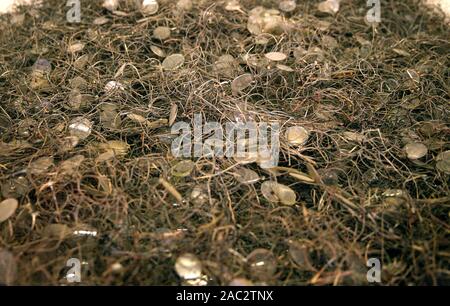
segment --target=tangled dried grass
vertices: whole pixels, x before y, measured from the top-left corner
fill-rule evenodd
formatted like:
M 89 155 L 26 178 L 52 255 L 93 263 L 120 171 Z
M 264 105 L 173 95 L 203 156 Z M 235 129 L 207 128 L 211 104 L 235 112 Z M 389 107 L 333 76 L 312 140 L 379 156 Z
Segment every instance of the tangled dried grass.
M 198 255 L 211 284 L 227 284 L 238 276 L 254 280 L 246 262 L 246 256 L 259 247 L 272 251 L 276 259 L 277 273 L 262 281 L 276 285 L 329 284 L 366 284 L 367 258 L 376 257 L 383 261 L 383 284 L 443 284 L 449 281 L 449 202 L 448 174 L 434 169 L 436 155 L 449 149 L 449 32 L 441 18 L 430 14 L 415 1 L 388 1 L 383 7 L 381 24 L 374 28 L 364 23 L 365 1 L 344 1 L 337 16 L 318 14 L 315 1 L 302 1 L 288 17 L 293 28 L 280 35 L 269 35 L 267 44 L 259 44 L 246 28 L 249 11 L 258 5 L 277 8 L 277 1 L 241 1 L 242 11 L 226 11 L 221 1 L 195 1 L 192 11 L 176 13 L 176 1 L 160 1 L 159 13 L 145 17 L 126 1 L 120 9 L 127 14 L 107 13 L 97 1 L 83 1 L 81 24 L 67 24 L 65 2 L 49 0 L 40 8 L 23 10 L 14 16 L 2 17 L 0 95 L 0 178 L 2 199 L 17 198 L 21 202 L 14 216 L 0 224 L 0 246 L 13 254 L 18 268 L 13 284 L 63 284 L 66 261 L 73 257 L 83 259 L 83 284 L 106 284 L 169 285 L 181 283 L 173 268 L 176 257 L 186 252 Z M 177 121 L 191 121 L 194 113 L 201 113 L 204 119 L 224 123 L 241 118 L 267 122 L 280 121 L 285 128 L 299 124 L 312 132 L 306 146 L 292 147 L 282 137 L 280 168 L 276 171 L 263 170 L 254 164 L 244 166 L 257 172 L 263 180 L 272 179 L 291 187 L 297 193 L 298 205 L 282 206 L 265 200 L 258 184 L 237 183 L 232 159 L 195 158 L 195 170 L 189 177 L 172 177 L 171 168 L 177 160 L 170 156 L 170 128 L 166 122 L 177 105 Z M 94 122 L 92 135 L 70 150 L 64 150 L 69 122 L 80 115 Z M 53 65 L 45 91 L 30 88 L 30 68 L 38 58 L 47 58 Z M 130 148 L 126 155 L 98 161 L 98 144 L 111 140 L 125 141 Z M 87 80 L 82 92 L 91 96 L 90 104 L 76 110 L 67 105 L 75 76 Z M 170 71 L 160 69 L 162 60 L 150 50 L 152 44 L 168 54 L 183 53 L 185 60 L 183 67 Z M 429 153 L 419 161 L 410 161 L 402 148 L 411 139 L 426 144 Z M 285 62 L 294 72 L 279 70 L 263 61 L 263 55 L 272 50 L 290 55 Z M 233 93 L 229 83 L 242 73 L 251 73 L 256 81 L 242 94 Z M 101 111 L 104 104 L 114 104 L 122 124 L 107 127 L 101 124 Z M 219 75 L 213 65 L 225 53 L 240 61 L 225 75 Z M 157 25 L 172 28 L 171 38 L 161 41 L 151 37 Z M 112 79 L 123 83 L 126 90 L 105 95 L 104 85 Z M 71 171 L 62 171 L 62 162 L 81 154 L 85 159 Z M 126 121 L 127 114 L 138 114 L 150 122 L 164 122 L 155 126 Z M 96 238 L 65 234 L 66 229 L 98 231 Z M 38 159 L 53 158 L 42 171 L 30 171 L 30 165 Z M 313 182 L 300 181 L 289 174 L 294 169 L 307 173 Z M 65 51 L 75 42 L 86 44 L 83 50 L 73 55 Z M 401 190 L 401 196 L 389 201 L 383 193 L 390 189 Z M 190 200 L 191 190 L 200 186 L 207 196 Z M 106 25 L 92 25 L 94 18 L 108 16 Z M 251 65 L 247 55 L 256 56 L 263 64 Z M 294 60 L 294 52 L 303 52 L 307 52 Z M 50 223 L 67 226 L 49 228 Z

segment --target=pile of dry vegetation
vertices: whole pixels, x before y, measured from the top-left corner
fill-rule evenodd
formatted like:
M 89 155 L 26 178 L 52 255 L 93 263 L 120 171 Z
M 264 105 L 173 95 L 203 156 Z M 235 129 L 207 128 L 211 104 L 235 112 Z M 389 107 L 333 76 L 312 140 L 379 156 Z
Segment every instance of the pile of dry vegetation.
M 432 15 L 415 1 L 383 1 L 381 23 L 375 25 L 366 23 L 366 1 L 342 1 L 337 11 L 318 5 L 319 1 L 242 0 L 238 1 L 183 0 L 161 1 L 144 9 L 132 1 L 123 1 L 118 8 L 105 9 L 100 1 L 82 1 L 80 23 L 68 23 L 66 1 L 48 0 L 39 8 L 22 8 L 18 13 L 1 17 L 0 56 L 0 284 L 66 284 L 67 261 L 72 257 L 81 260 L 81 284 L 134 284 L 145 285 L 206 284 L 271 284 L 275 285 L 332 284 L 366 284 L 367 259 L 378 258 L 382 263 L 382 284 L 443 284 L 449 280 L 449 176 L 450 172 L 449 115 L 449 31 L 442 18 Z M 201 114 L 204 122 L 280 122 L 280 163 L 271 169 L 261 169 L 259 157 L 244 159 L 202 157 L 181 160 L 172 156 L 173 122 L 192 122 L 195 114 Z

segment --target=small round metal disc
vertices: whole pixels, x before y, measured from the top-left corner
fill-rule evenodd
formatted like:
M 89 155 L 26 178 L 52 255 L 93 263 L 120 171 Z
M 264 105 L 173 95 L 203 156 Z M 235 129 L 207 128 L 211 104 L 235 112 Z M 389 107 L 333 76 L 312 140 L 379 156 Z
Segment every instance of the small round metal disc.
M 294 205 L 296 202 L 296 195 L 294 191 L 289 187 L 279 183 L 271 181 L 265 181 L 261 186 L 261 192 L 264 197 L 270 202 L 276 203 L 280 203 L 284 205 Z
M 436 156 L 436 169 L 444 173 L 450 174 L 450 150 L 448 151 L 443 152 Z
M 159 9 L 159 5 L 157 1 L 155 0 L 144 0 L 142 4 L 142 13 L 145 15 L 152 15 L 157 13 Z
M 109 22 L 111 20 L 105 17 L 98 17 L 93 20 L 93 24 L 96 25 L 103 25 Z
M 252 75 L 250 74 L 244 74 L 235 78 L 232 82 L 231 86 L 233 93 L 237 93 L 240 92 L 250 86 L 254 80 Z
M 5 285 L 13 285 L 15 280 L 16 280 L 17 274 L 17 262 L 13 254 L 9 251 L 3 248 L 0 248 L 0 284 Z
M 172 168 L 172 175 L 174 175 L 176 177 L 185 177 L 190 175 L 195 166 L 195 164 L 193 161 L 189 160 L 184 160 L 182 161 L 181 161 L 174 166 Z
M 16 199 L 10 198 L 0 202 L 0 223 L 5 221 L 11 217 L 15 212 L 18 206 L 18 202 Z
M 412 142 L 405 145 L 404 150 L 406 153 L 408 158 L 412 160 L 416 160 L 421 158 L 427 155 L 428 151 L 427 147 L 424 144 L 416 142 Z
M 252 278 L 259 280 L 267 280 L 271 279 L 275 275 L 277 268 L 277 262 L 276 258 L 273 253 L 269 250 L 260 248 L 261 249 L 256 249 L 251 252 L 247 257 L 247 262 Z
M 279 3 L 279 9 L 284 12 L 291 12 L 295 10 L 296 8 L 296 1 L 294 0 L 284 0 Z
M 75 43 L 73 44 L 72 44 L 68 47 L 67 51 L 70 53 L 76 53 L 82 51 L 84 49 L 85 45 L 84 43 Z
M 277 183 L 275 182 L 269 181 L 265 181 L 267 182 L 263 182 L 261 186 L 261 192 L 264 197 L 270 202 L 271 202 L 275 203 L 279 201 L 279 199 L 274 190 Z
M 194 254 L 187 253 L 178 257 L 175 264 L 175 270 L 179 276 L 185 280 L 193 279 L 197 279 L 201 277 L 202 273 L 202 266 L 201 262 Z
M 270 53 L 266 53 L 265 56 L 266 58 L 272 61 L 282 61 L 286 59 L 287 57 L 287 55 L 281 52 L 268 52 Z
M 77 117 L 72 120 L 69 124 L 69 131 L 71 136 L 75 136 L 82 140 L 86 138 L 91 134 L 93 123 L 89 120 L 87 118 L 81 117 Z
M 286 133 L 286 137 L 289 144 L 294 145 L 300 145 L 305 144 L 309 137 L 309 131 L 304 128 L 305 127 L 297 126 L 292 126 L 294 127 L 289 127 Z
M 292 68 L 286 65 L 281 64 L 277 64 L 276 66 L 279 70 L 287 72 L 293 72 L 296 71 Z
M 162 63 L 162 65 L 163 69 L 168 70 L 174 70 L 180 67 L 184 64 L 185 58 L 182 54 L 173 54 L 167 57 L 166 57 Z
M 164 40 L 170 37 L 171 33 L 171 32 L 170 28 L 166 27 L 163 27 L 162 26 L 155 28 L 155 30 L 153 31 L 153 35 L 156 39 L 163 40 Z
M 160 48 L 156 46 L 152 45 L 151 47 L 150 45 L 150 50 L 156 55 L 159 57 L 163 57 L 162 58 L 166 57 L 166 53 Z
M 254 171 L 250 169 L 245 168 L 241 168 L 237 170 L 236 171 L 236 178 L 240 183 L 247 184 L 253 184 L 260 180 L 260 178 L 258 174 Z

